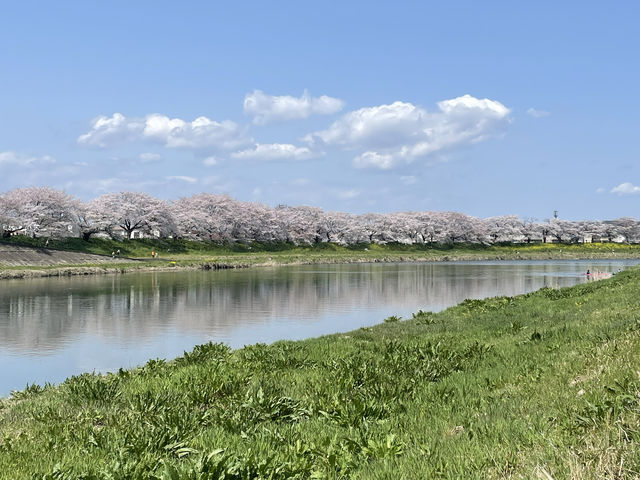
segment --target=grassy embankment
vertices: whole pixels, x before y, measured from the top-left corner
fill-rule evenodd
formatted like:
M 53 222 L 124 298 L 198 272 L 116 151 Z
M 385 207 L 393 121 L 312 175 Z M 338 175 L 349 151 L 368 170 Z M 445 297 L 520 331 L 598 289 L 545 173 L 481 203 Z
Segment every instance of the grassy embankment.
M 83 240 L 74 238 L 50 241 L 49 248 L 110 256 L 112 252 L 120 250 L 121 256 L 142 260 L 135 263 L 118 263 L 117 258 L 110 265 L 85 263 L 77 266 L 116 269 L 123 272 L 151 268 L 206 268 L 321 263 L 409 261 L 478 260 L 511 259 L 555 259 L 640 258 L 640 245 L 608 244 L 555 244 L 499 245 L 489 246 L 462 244 L 428 245 L 370 245 L 362 244 L 349 247 L 325 243 L 312 246 L 295 246 L 288 244 L 278 244 L 274 245 L 254 244 L 219 245 L 211 243 L 182 240 L 159 240 L 151 239 L 119 241 L 100 239 Z M 45 238 L 13 237 L 10 242 L 40 247 L 44 246 Z M 59 269 L 57 265 L 27 267 L 23 266 L 0 266 L 0 270 Z M 152 251 L 159 252 L 159 258 L 151 260 Z
M 0 478 L 77 479 L 359 478 L 372 479 L 458 478 L 627 479 L 640 477 L 640 371 L 640 270 L 634 268 L 610 279 L 558 290 L 545 289 L 519 297 L 468 301 L 437 314 L 421 312 L 407 320 L 392 319 L 376 327 L 303 341 L 250 346 L 234 351 L 217 344 L 202 345 L 174 361 L 150 360 L 144 367 L 102 376 L 90 374 L 73 377 L 55 388 L 33 386 L 0 403 Z

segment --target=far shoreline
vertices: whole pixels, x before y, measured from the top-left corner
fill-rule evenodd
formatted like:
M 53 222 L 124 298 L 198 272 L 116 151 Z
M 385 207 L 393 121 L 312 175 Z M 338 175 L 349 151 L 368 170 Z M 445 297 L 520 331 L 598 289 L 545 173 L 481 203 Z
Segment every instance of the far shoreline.
M 155 272 L 239 269 L 307 265 L 369 263 L 429 263 L 479 261 L 537 261 L 560 260 L 574 261 L 595 260 L 627 260 L 640 259 L 640 251 L 615 253 L 610 251 L 602 252 L 543 251 L 539 252 L 499 252 L 455 253 L 455 247 L 450 253 L 440 252 L 430 255 L 425 255 L 421 252 L 401 252 L 382 255 L 368 255 L 363 252 L 356 252 L 352 255 L 312 254 L 291 254 L 287 252 L 259 253 L 248 253 L 207 258 L 190 259 L 178 258 L 174 259 L 162 258 L 151 260 L 136 258 L 127 258 L 127 263 L 118 263 L 119 259 L 115 259 L 113 264 L 106 263 L 94 264 L 90 263 L 66 265 L 50 265 L 0 266 L 0 280 L 5 280 L 94 275 L 112 275 L 132 273 L 150 273 Z M 520 247 L 525 251 L 529 247 Z

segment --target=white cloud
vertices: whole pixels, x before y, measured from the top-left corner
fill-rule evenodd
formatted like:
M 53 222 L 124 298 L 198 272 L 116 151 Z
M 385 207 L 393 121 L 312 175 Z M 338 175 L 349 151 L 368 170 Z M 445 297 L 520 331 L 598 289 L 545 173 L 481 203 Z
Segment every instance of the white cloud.
M 401 175 L 400 180 L 404 185 L 411 185 L 417 183 L 418 179 L 416 176 L 402 176 Z
M 309 184 L 310 183 L 309 179 L 305 178 L 297 178 L 293 180 L 290 183 L 295 186 L 305 186 Z
M 304 139 L 313 147 L 333 146 L 349 150 L 361 150 L 354 158 L 354 164 L 359 167 L 371 167 L 381 169 L 390 169 L 400 164 L 408 164 L 417 159 L 447 148 L 478 142 L 501 133 L 508 123 L 510 110 L 499 102 L 487 99 L 478 99 L 469 95 L 439 102 L 437 112 L 431 113 L 420 107 L 410 103 L 397 101 L 389 105 L 383 105 L 359 109 L 348 113 L 331 125 L 328 129 L 307 135 Z
M 117 177 L 99 178 L 90 179 L 85 177 L 73 180 L 70 180 L 65 183 L 65 188 L 88 192 L 92 194 L 114 192 L 127 190 L 130 191 L 148 191 L 148 189 L 156 187 L 164 182 L 156 179 L 151 179 L 140 181 L 133 179 L 121 178 Z
M 355 157 L 353 161 L 354 165 L 359 168 L 366 168 L 371 167 L 386 170 L 392 168 L 397 164 L 397 160 L 394 156 L 394 154 L 388 153 L 380 153 L 373 151 L 367 151 Z
M 130 141 L 136 137 L 144 128 L 144 122 L 139 120 L 128 119 L 120 113 L 114 113 L 111 117 L 101 116 L 94 118 L 92 122 L 91 130 L 78 138 L 78 143 L 102 147 L 106 147 L 116 143 Z
M 305 138 L 311 142 L 321 142 L 328 145 L 340 145 L 349 146 L 368 145 L 382 147 L 395 145 L 400 141 L 405 141 L 410 139 L 420 127 L 425 111 L 409 103 L 395 102 L 390 105 L 384 105 L 365 108 L 350 112 L 335 122 L 326 130 L 309 135 Z
M 179 176 L 167 176 L 166 178 L 167 180 L 171 180 L 180 181 L 193 184 L 197 182 L 197 179 L 193 177 L 187 176 L 183 176 L 177 175 Z
M 214 156 L 209 156 L 203 160 L 203 165 L 208 166 L 214 166 L 219 164 L 219 160 Z
M 150 163 L 159 161 L 162 158 L 160 154 L 154 153 L 150 153 L 146 152 L 148 153 L 143 153 L 139 155 L 139 158 L 141 162 L 146 163 Z
M 299 160 L 304 160 L 312 157 L 313 155 L 310 149 L 306 147 L 300 147 L 290 144 L 279 144 L 256 144 L 254 148 L 240 151 L 231 154 L 232 158 L 241 159 L 278 160 L 288 159 Z
M 216 184 L 221 182 L 223 180 L 218 176 L 207 176 L 201 178 L 201 183 L 204 185 L 208 186 Z
M 545 117 L 549 115 L 548 111 L 533 109 L 535 108 L 530 108 L 526 110 L 527 114 L 535 118 L 540 118 Z
M 596 189 L 596 193 L 601 194 L 606 192 L 606 189 L 603 187 L 599 187 Z
M 215 149 L 230 150 L 250 144 L 252 140 L 246 129 L 229 120 L 218 122 L 203 116 L 197 118 L 191 122 L 158 114 L 151 114 L 142 119 L 138 118 L 128 118 L 119 113 L 114 113 L 111 117 L 101 116 L 93 119 L 90 131 L 78 138 L 78 143 L 105 148 L 121 143 L 140 141 L 150 141 L 158 143 L 168 148 L 203 149 Z
M 268 95 L 259 90 L 255 90 L 245 96 L 243 107 L 244 113 L 253 116 L 253 123 L 257 125 L 263 125 L 269 123 L 300 119 L 304 119 L 314 114 L 325 115 L 332 114 L 342 110 L 344 103 L 342 100 L 324 95 L 319 97 L 312 97 L 306 90 L 301 97 L 295 97 L 287 95 L 281 96 Z
M 207 191 L 211 193 L 224 193 L 228 194 L 236 188 L 237 188 L 237 184 L 227 180 L 226 181 L 222 178 L 218 176 L 206 176 L 200 178 L 198 183 L 206 188 Z
M 338 192 L 338 197 L 342 199 L 352 199 L 357 197 L 360 195 L 360 191 L 355 189 L 351 189 L 349 190 L 345 190 Z
M 618 194 L 619 195 L 623 195 L 640 194 L 640 186 L 636 186 L 629 182 L 624 182 L 615 187 L 611 189 L 610 193 Z
M 56 159 L 49 155 L 39 156 L 31 156 L 18 153 L 11 151 L 6 151 L 4 152 L 0 152 L 0 166 L 5 165 L 11 165 L 25 167 L 31 167 L 39 165 L 50 164 L 56 163 Z

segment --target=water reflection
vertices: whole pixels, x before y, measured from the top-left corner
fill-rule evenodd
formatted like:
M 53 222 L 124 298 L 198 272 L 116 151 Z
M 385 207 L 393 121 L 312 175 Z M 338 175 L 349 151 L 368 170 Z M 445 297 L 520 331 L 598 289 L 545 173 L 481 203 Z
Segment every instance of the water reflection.
M 376 323 L 391 314 L 407 315 L 418 309 L 439 310 L 468 298 L 518 294 L 545 286 L 562 287 L 584 281 L 587 268 L 611 272 L 634 262 L 614 261 L 555 262 L 487 262 L 416 264 L 367 264 L 295 267 L 213 272 L 178 272 L 4 281 L 0 293 L 0 362 L 11 369 L 4 368 L 0 378 L 0 396 L 14 388 L 23 388 L 26 382 L 59 381 L 80 371 L 114 369 L 141 363 L 152 357 L 173 357 L 197 343 L 210 340 L 226 342 L 235 347 L 248 343 L 286 338 L 299 338 L 352 329 Z

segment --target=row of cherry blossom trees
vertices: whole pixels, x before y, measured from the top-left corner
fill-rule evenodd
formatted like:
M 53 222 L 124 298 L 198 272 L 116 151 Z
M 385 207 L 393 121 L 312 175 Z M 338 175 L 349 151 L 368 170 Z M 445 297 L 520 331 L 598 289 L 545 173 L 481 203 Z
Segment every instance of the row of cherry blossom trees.
M 95 235 L 117 238 L 131 238 L 145 236 L 184 238 L 224 243 L 237 242 L 286 242 L 298 245 L 331 242 L 342 244 L 373 243 L 388 243 L 419 244 L 460 242 L 490 244 L 501 242 L 526 243 L 543 241 L 568 242 L 609 241 L 640 242 L 640 222 L 632 217 L 605 221 L 570 221 L 555 219 L 547 221 L 524 220 L 512 215 L 482 219 L 455 212 L 401 212 L 386 214 L 371 213 L 359 215 L 337 212 L 327 212 L 315 207 L 282 205 L 272 208 L 262 204 L 238 201 L 226 195 L 204 193 L 167 202 L 139 192 L 125 192 L 105 194 L 86 203 L 62 191 L 46 187 L 30 187 L 16 189 L 0 194 L 0 214 L 1 236 L 6 237 L 16 234 L 53 237 L 77 236 L 87 240 Z

